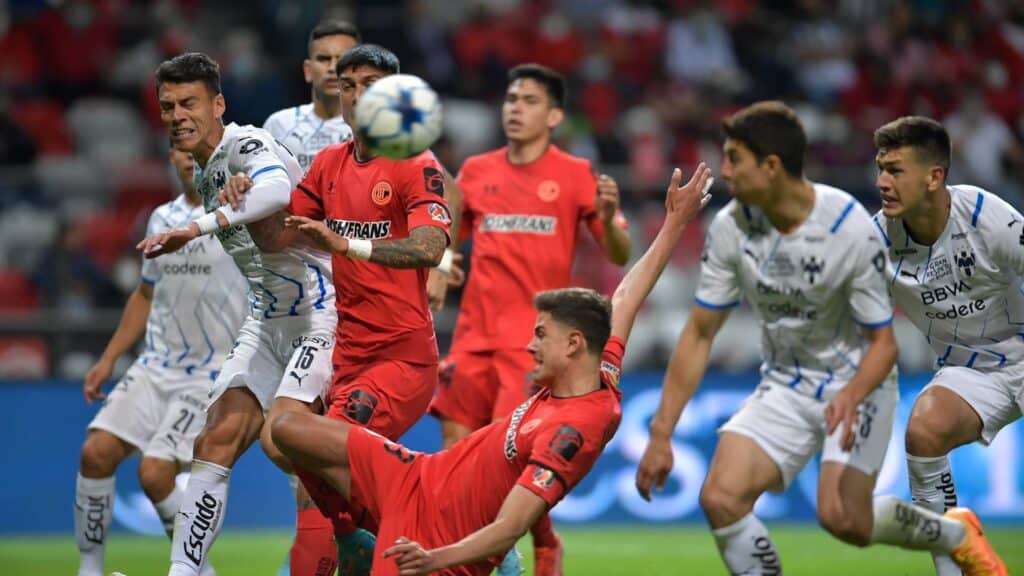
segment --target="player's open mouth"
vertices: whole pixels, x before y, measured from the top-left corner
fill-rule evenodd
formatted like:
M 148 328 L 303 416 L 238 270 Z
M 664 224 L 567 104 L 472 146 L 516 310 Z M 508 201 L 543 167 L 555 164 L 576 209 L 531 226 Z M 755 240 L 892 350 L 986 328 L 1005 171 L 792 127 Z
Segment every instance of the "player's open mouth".
M 899 200 L 896 198 L 884 194 L 880 196 L 883 207 L 894 207 L 899 205 Z
M 192 129 L 186 129 L 182 128 L 180 129 L 176 129 L 172 130 L 171 134 L 173 138 L 178 139 L 182 139 L 187 137 L 193 134 L 196 131 Z

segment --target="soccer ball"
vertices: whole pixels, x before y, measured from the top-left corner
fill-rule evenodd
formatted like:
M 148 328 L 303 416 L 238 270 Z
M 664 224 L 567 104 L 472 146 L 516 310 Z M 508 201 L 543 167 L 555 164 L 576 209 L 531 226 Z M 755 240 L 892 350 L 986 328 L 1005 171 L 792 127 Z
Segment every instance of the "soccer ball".
M 413 75 L 397 74 L 384 77 L 376 81 L 360 96 L 355 109 L 355 118 L 359 133 L 374 154 L 394 159 L 410 158 L 429 148 L 440 136 L 442 129 L 441 103 L 436 93 L 425 81 Z

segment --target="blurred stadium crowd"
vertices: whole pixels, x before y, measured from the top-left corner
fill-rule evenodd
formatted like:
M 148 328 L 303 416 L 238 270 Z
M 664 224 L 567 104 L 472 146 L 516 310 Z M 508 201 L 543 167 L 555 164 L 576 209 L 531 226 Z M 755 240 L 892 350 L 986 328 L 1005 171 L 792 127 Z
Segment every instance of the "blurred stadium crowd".
M 951 181 L 982 185 L 1020 207 L 1024 204 L 1024 3 L 1020 0 L 460 0 L 414 0 L 254 2 L 244 10 L 231 1 L 10 0 L 0 8 L 0 376 L 81 376 L 113 330 L 123 302 L 138 280 L 139 254 L 133 249 L 151 209 L 176 194 L 166 155 L 166 137 L 160 123 L 152 72 L 162 60 L 186 50 L 206 51 L 221 63 L 228 121 L 260 125 L 271 112 L 310 100 L 301 72 L 308 32 L 321 17 L 338 17 L 357 22 L 366 40 L 384 45 L 399 54 L 404 71 L 422 76 L 444 96 L 446 137 L 434 150 L 453 173 L 465 157 L 502 144 L 498 111 L 509 66 L 536 61 L 565 73 L 571 82 L 569 119 L 558 132 L 560 145 L 618 179 L 638 254 L 657 229 L 662 214 L 661 196 L 672 165 L 690 169 L 700 160 L 720 163 L 719 118 L 756 99 L 781 98 L 799 111 L 811 141 L 808 176 L 850 191 L 875 210 L 873 129 L 909 112 L 944 120 L 955 142 Z M 683 323 L 695 284 L 702 234 L 695 226 L 652 298 L 631 346 L 630 366 L 662 367 Z M 749 369 L 756 366 L 760 339 L 753 320 L 738 312 L 713 360 L 720 368 Z M 594 246 L 584 246 L 577 260 L 578 282 L 609 291 L 622 272 L 605 264 Z M 901 359 L 906 369 L 927 369 L 934 360 L 926 347 L 909 345 Z M 443 352 L 457 311 L 457 291 L 437 319 Z M 720 183 L 715 191 L 718 206 L 729 197 Z

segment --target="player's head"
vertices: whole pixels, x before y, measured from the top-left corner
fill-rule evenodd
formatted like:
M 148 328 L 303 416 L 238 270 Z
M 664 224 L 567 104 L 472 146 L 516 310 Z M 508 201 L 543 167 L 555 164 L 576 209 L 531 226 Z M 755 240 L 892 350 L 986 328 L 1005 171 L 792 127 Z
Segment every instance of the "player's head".
M 221 118 L 225 110 L 225 103 L 220 86 L 219 65 L 205 54 L 192 52 L 181 54 L 161 64 L 155 73 L 162 121 L 170 135 L 172 146 L 183 151 L 192 152 L 209 139 L 211 132 L 221 127 Z
M 518 143 L 534 141 L 541 138 L 549 138 L 551 131 L 563 121 L 566 95 L 566 85 L 564 77 L 553 69 L 537 64 L 522 64 L 511 69 L 508 74 L 509 81 L 502 110 L 502 125 L 507 140 Z
M 194 176 L 195 162 L 193 157 L 190 153 L 182 151 L 172 147 L 169 153 L 169 158 L 171 163 L 180 182 L 183 192 L 190 195 L 195 192 L 193 176 Z
M 308 57 L 303 63 L 303 70 L 305 81 L 311 84 L 315 99 L 322 101 L 331 98 L 339 98 L 339 88 L 336 64 L 343 54 L 361 42 L 361 36 L 355 25 L 346 21 L 338 20 L 325 20 L 318 23 L 311 31 L 308 38 Z
M 338 61 L 336 65 L 336 72 L 340 82 L 340 87 L 343 117 L 350 126 L 356 127 L 354 110 L 359 98 L 365 90 L 377 80 L 385 76 L 400 73 L 400 66 L 399 59 L 392 52 L 381 46 L 374 44 L 362 44 L 348 50 Z
M 532 375 L 535 382 L 541 385 L 549 385 L 572 364 L 588 357 L 599 359 L 611 332 L 611 304 L 607 299 L 594 290 L 581 288 L 568 288 L 541 292 L 534 297 L 534 306 L 538 313 L 533 338 L 527 348 L 534 358 L 535 366 Z
M 724 144 L 721 172 L 732 194 L 742 202 L 759 206 L 769 202 L 780 183 L 787 179 L 802 178 L 807 141 L 802 125 L 793 110 L 777 100 L 757 103 L 742 109 L 722 121 L 722 128 L 726 139 Z
M 879 171 L 876 183 L 881 195 L 883 213 L 889 217 L 900 217 L 920 206 L 923 198 L 944 188 L 951 161 L 951 146 L 949 134 L 940 122 L 921 116 L 910 116 L 897 119 L 877 129 L 874 134 L 874 142 L 877 149 L 876 161 Z

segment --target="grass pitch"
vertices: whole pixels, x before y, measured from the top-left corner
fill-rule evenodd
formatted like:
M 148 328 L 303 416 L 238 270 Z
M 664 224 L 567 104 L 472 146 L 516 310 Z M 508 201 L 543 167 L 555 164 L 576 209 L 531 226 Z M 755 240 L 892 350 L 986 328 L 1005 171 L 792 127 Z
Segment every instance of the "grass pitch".
M 726 573 L 710 535 L 704 527 L 694 525 L 657 527 L 639 526 L 560 528 L 566 546 L 565 573 L 570 576 L 719 575 Z M 811 525 L 769 525 L 782 558 L 785 575 L 862 576 L 866 574 L 892 576 L 933 574 L 927 553 L 914 553 L 883 546 L 861 549 L 841 544 Z M 234 532 L 227 530 L 218 540 L 211 558 L 219 576 L 274 576 L 284 559 L 291 535 L 283 532 Z M 0 540 L 0 573 L 6 576 L 71 576 L 77 571 L 77 552 L 74 541 L 68 537 L 5 537 Z M 107 572 L 118 571 L 130 576 L 162 576 L 166 574 L 169 542 L 165 539 L 141 537 L 115 533 L 111 537 L 107 553 Z M 1024 527 L 995 526 L 987 527 L 988 535 L 1008 565 L 1011 574 L 1024 574 Z M 532 574 L 532 551 L 527 537 L 518 546 L 526 558 L 527 574 Z

